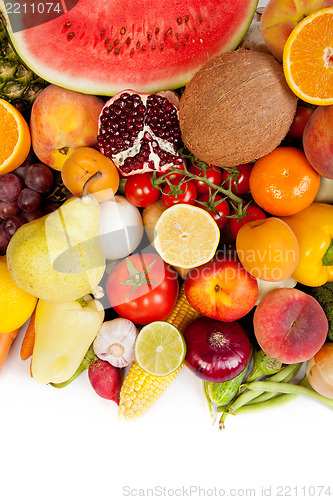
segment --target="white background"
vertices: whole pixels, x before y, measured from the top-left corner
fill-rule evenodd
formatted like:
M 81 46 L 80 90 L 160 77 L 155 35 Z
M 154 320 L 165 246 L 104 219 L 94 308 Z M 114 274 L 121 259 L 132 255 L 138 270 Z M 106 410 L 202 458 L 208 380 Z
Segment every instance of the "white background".
M 141 419 L 132 423 L 118 421 L 116 404 L 97 397 L 90 386 L 86 372 L 68 387 L 60 390 L 37 384 L 29 375 L 30 360 L 24 362 L 19 359 L 22 332 L 14 344 L 0 376 L 0 499 L 54 500 L 81 499 L 116 500 L 124 498 L 125 487 L 132 489 L 132 497 L 139 496 L 141 488 L 164 487 L 176 496 L 179 488 L 199 487 L 207 489 L 206 498 L 217 490 L 239 489 L 238 496 L 248 498 L 262 498 L 262 488 L 272 488 L 270 498 L 279 498 L 277 486 L 292 487 L 292 491 L 284 489 L 282 497 L 296 498 L 296 486 L 298 490 L 297 498 L 330 498 L 326 495 L 313 495 L 313 489 L 304 494 L 303 486 L 328 486 L 333 483 L 331 455 L 333 410 L 311 400 L 300 399 L 280 409 L 253 415 L 228 417 L 225 431 L 220 431 L 212 424 L 203 394 L 201 381 L 184 368 L 154 407 Z M 205 498 L 203 489 L 201 495 L 193 493 L 190 498 Z M 252 493 L 244 490 L 254 488 L 257 496 Z

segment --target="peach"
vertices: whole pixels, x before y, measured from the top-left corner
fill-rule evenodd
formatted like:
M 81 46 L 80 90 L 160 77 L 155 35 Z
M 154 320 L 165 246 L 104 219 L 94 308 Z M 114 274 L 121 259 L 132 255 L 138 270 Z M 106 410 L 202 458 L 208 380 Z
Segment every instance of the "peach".
M 267 355 L 278 360 L 283 363 L 290 364 L 306 361 L 313 357 L 323 345 L 326 339 L 328 330 L 328 320 L 320 304 L 311 296 L 296 288 L 280 288 L 269 292 L 261 301 L 255 311 L 253 320 L 255 336 L 260 346 Z
M 270 0 L 265 8 L 261 18 L 261 31 L 266 44 L 276 59 L 282 62 L 284 46 L 292 30 L 304 17 L 320 9 L 333 6 L 333 0 Z
M 49 85 L 39 95 L 33 105 L 31 113 L 30 127 L 33 150 L 41 162 L 57 170 L 61 170 L 63 164 L 73 151 L 81 147 L 88 146 L 92 147 L 96 146 L 98 130 L 98 117 L 104 104 L 103 100 L 95 96 L 83 94 L 53 85 Z
M 309 162 L 316 171 L 322 176 L 333 180 L 333 105 L 329 106 L 318 106 L 310 117 L 305 127 L 303 135 L 303 148 L 306 156 Z

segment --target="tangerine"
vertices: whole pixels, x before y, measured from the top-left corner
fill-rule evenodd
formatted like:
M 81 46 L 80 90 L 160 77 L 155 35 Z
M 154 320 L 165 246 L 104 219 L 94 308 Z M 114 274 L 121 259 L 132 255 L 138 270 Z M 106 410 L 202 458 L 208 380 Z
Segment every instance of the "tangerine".
M 320 176 L 313 168 L 306 158 L 305 154 L 301 150 L 294 147 L 282 146 L 277 148 L 272 152 L 257 160 L 251 172 L 249 183 L 251 192 L 254 200 L 262 209 L 273 215 L 280 216 L 293 215 L 308 207 L 314 200 L 318 192 L 320 181 Z

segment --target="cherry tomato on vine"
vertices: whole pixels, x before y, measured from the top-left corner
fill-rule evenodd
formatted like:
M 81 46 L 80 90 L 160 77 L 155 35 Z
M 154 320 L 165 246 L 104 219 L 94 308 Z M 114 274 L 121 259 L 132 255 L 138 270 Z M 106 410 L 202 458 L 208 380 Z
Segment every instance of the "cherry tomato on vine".
M 263 219 L 267 218 L 264 212 L 258 207 L 252 204 L 249 204 L 245 211 L 246 214 L 239 223 L 236 218 L 229 218 L 229 228 L 230 232 L 235 239 L 238 233 L 239 229 L 247 223 L 256 220 Z M 237 212 L 233 211 L 232 210 L 231 215 L 233 215 Z
M 220 195 L 216 195 L 214 199 L 214 205 L 218 212 L 218 215 L 211 207 L 210 209 L 211 204 L 209 202 L 209 198 L 210 198 L 209 194 L 204 194 L 198 198 L 196 205 L 201 208 L 205 208 L 215 221 L 221 230 L 227 224 L 228 220 L 227 216 L 230 214 L 230 209 L 228 204 L 226 200 L 224 200 Z M 206 207 L 197 202 L 203 202 L 208 204 Z
M 222 173 L 220 168 L 212 165 L 209 165 L 205 172 L 206 172 L 207 180 L 215 185 L 220 186 L 222 179 Z M 198 195 L 209 194 L 209 186 L 203 181 L 192 179 L 191 181 L 195 186 Z M 200 169 L 200 167 L 193 164 L 188 168 L 189 172 L 200 177 L 204 177 L 204 171 Z
M 138 207 L 146 207 L 150 205 L 159 199 L 161 193 L 159 189 L 153 187 L 151 181 L 152 174 L 148 173 L 139 173 L 131 176 L 127 178 L 124 189 L 125 195 L 129 202 Z
M 159 255 L 151 253 L 138 253 L 130 256 L 119 262 L 111 271 L 107 278 L 106 285 L 106 291 L 110 304 L 114 309 L 118 315 L 140 325 L 144 325 L 154 321 L 163 321 L 169 316 L 175 305 L 178 295 L 179 286 L 176 272 L 168 265 L 163 260 Z
M 188 181 L 184 180 L 183 182 L 171 181 L 172 189 L 168 184 L 164 186 L 162 194 L 162 202 L 167 209 L 173 205 L 183 203 L 192 205 L 196 205 L 195 204 L 197 197 L 197 192 L 195 187 L 192 181 Z
M 164 176 L 163 177 L 165 180 L 165 182 L 167 178 L 170 182 L 179 182 L 184 179 L 184 174 L 176 172 L 172 172 L 168 173 L 165 173 L 157 174 L 157 178 L 158 177 Z
M 303 135 L 304 129 L 308 120 L 313 113 L 313 109 L 310 108 L 299 103 L 297 106 L 296 113 L 294 117 L 293 121 L 289 130 L 287 136 L 293 139 L 301 139 Z
M 247 163 L 245 164 L 241 164 L 235 167 L 235 176 L 227 170 L 223 170 L 222 175 L 222 182 L 224 183 L 224 187 L 228 190 L 230 178 L 231 178 L 231 189 L 232 193 L 239 196 L 248 193 L 250 189 L 249 186 L 249 180 L 252 168 L 253 168 L 253 163 Z M 237 171 L 239 172 L 237 175 Z

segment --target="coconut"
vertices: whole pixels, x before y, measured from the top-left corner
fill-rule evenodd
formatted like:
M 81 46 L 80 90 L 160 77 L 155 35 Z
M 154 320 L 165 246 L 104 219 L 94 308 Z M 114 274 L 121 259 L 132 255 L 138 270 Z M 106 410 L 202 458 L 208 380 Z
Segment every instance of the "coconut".
M 196 73 L 186 87 L 180 99 L 179 116 L 182 138 L 185 146 L 202 161 L 222 167 L 231 167 L 239 164 L 252 162 L 274 150 L 281 142 L 288 132 L 296 111 L 297 99 L 286 82 L 281 64 L 273 56 L 260 52 L 241 49 L 224 53 L 211 59 Z

